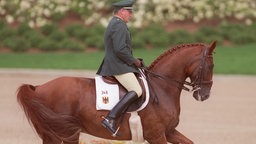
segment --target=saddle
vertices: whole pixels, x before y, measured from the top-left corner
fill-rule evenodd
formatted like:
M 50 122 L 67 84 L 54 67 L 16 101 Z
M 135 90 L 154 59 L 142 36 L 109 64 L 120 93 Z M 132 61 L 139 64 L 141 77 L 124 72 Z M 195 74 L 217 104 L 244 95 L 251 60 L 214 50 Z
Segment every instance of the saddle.
M 128 107 L 127 112 L 131 112 L 135 111 L 141 107 L 141 106 L 145 101 L 146 97 L 146 93 L 145 86 L 141 78 L 140 74 L 135 74 L 138 81 L 141 87 L 143 92 L 142 93 L 142 94 L 139 99 L 138 99 L 134 102 Z M 112 84 L 117 84 L 119 87 L 119 99 L 120 99 L 128 92 L 118 81 L 115 77 L 111 76 L 103 76 L 102 78 L 105 83 Z

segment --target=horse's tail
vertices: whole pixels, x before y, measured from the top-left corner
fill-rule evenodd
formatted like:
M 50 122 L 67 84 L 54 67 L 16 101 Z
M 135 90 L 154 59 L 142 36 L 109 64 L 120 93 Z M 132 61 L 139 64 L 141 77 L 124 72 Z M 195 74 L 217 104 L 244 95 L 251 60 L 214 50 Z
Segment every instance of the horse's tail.
M 18 88 L 17 99 L 19 103 L 23 109 L 28 120 L 30 124 L 32 124 L 34 127 L 39 136 L 44 140 L 49 141 L 60 141 L 70 143 L 77 141 L 78 144 L 78 140 L 79 134 L 81 131 L 81 125 L 80 121 L 76 118 L 72 116 L 66 115 L 62 115 L 58 114 L 53 111 L 38 97 L 37 96 L 35 92 L 36 87 L 29 85 L 25 84 L 21 86 Z

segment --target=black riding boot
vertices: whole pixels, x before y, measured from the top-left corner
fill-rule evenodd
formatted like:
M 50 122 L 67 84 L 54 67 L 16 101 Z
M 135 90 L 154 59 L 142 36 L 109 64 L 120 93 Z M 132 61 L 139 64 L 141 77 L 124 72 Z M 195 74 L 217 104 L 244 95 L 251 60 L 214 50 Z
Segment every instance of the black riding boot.
M 105 117 L 101 124 L 110 131 L 113 135 L 114 136 L 116 136 L 117 133 L 116 122 L 123 112 L 129 107 L 131 103 L 137 99 L 138 99 L 136 92 L 132 91 L 128 92 L 114 107 L 108 114 L 106 118 Z

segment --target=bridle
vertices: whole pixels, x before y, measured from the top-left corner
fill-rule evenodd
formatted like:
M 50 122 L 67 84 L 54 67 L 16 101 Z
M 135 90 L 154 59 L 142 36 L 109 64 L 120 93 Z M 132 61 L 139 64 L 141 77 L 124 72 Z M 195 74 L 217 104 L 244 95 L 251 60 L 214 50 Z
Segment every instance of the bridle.
M 158 103 L 158 99 L 155 91 L 153 87 L 152 86 L 152 80 L 150 76 L 151 75 L 156 78 L 160 79 L 167 83 L 167 85 L 175 83 L 177 83 L 176 87 L 177 87 L 180 89 L 186 90 L 187 91 L 192 92 L 200 90 L 203 85 L 205 85 L 212 84 L 212 80 L 208 81 L 203 80 L 203 76 L 204 72 L 206 69 L 206 64 L 205 66 L 207 55 L 208 57 L 208 50 L 205 46 L 202 58 L 199 58 L 199 60 L 201 60 L 200 64 L 195 69 L 192 73 L 198 72 L 194 75 L 196 76 L 194 80 L 191 82 L 186 81 L 182 82 L 177 80 L 168 78 L 164 76 L 158 74 L 149 70 L 145 67 L 145 65 L 142 67 L 141 68 L 144 72 L 150 88 L 154 97 L 154 102 Z M 191 64 L 198 60 L 198 58 L 190 63 Z M 189 88 L 190 87 L 192 88 Z
M 212 84 L 212 80 L 207 81 L 203 80 L 203 75 L 206 69 L 206 64 L 205 66 L 207 55 L 208 57 L 208 52 L 207 50 L 209 49 L 205 48 L 204 47 L 203 58 L 202 56 L 200 64 L 196 69 L 196 70 L 192 72 L 192 74 L 196 71 L 197 71 L 196 78 L 191 83 L 187 83 L 186 80 L 184 84 L 186 84 L 190 86 L 192 86 L 192 90 L 190 91 L 196 91 L 201 89 L 202 85 L 205 85 Z

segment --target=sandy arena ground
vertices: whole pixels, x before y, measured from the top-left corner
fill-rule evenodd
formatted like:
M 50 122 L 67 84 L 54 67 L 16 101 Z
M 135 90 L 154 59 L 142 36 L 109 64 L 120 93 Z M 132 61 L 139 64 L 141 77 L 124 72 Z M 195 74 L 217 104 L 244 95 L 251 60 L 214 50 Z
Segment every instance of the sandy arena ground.
M 180 123 L 177 129 L 190 139 L 194 141 L 195 144 L 252 144 L 256 143 L 256 95 L 254 90 L 256 89 L 256 76 L 248 76 L 214 75 L 214 82 L 211 97 L 204 102 L 198 102 L 193 98 L 191 93 L 185 92 L 182 93 L 181 104 L 181 110 Z M 93 77 L 95 72 L 93 71 L 74 71 L 30 70 L 22 70 L 18 69 L 16 70 L 0 69 L 0 83 L 1 81 L 0 94 L 0 144 L 40 144 L 41 140 L 35 133 L 29 125 L 25 117 L 23 112 L 18 105 L 16 99 L 16 91 L 19 86 L 24 83 L 34 84 L 35 85 L 44 83 L 54 78 L 61 76 L 80 76 Z

